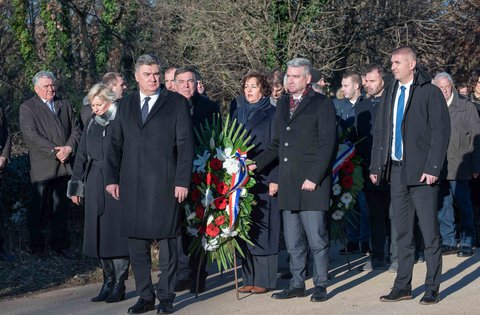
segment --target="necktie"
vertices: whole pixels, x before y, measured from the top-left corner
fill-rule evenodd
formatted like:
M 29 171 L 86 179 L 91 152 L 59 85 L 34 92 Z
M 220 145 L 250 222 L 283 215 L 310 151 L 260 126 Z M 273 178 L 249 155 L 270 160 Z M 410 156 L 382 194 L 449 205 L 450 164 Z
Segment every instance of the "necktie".
M 290 103 L 290 108 L 289 112 L 290 116 L 291 119 L 296 109 L 300 103 L 301 99 L 293 99 L 293 97 L 292 96 Z
M 53 102 L 49 101 L 46 102 L 46 103 L 50 110 L 55 114 L 56 112 L 55 113 L 55 108 Z
M 400 86 L 401 92 L 398 98 L 397 107 L 396 117 L 395 134 L 395 156 L 399 161 L 400 159 L 401 161 L 403 152 L 402 151 L 402 124 L 404 112 L 405 102 L 405 93 L 406 87 L 404 86 Z
M 150 99 L 150 97 L 145 97 L 144 99 L 144 103 L 141 109 L 141 114 L 142 122 L 144 123 L 147 117 L 149 112 L 149 108 L 148 103 Z

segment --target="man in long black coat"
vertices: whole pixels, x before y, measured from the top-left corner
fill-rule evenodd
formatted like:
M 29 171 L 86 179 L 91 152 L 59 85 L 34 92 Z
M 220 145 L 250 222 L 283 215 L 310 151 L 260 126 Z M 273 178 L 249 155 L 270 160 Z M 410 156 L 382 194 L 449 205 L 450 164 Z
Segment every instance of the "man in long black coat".
M 290 270 L 293 276 L 289 287 L 278 293 L 273 293 L 272 298 L 281 299 L 305 296 L 305 283 L 307 258 L 307 243 L 313 256 L 315 266 L 313 279 L 315 290 L 310 301 L 318 302 L 327 300 L 326 288 L 328 277 L 328 254 L 329 244 L 325 214 L 329 208 L 330 198 L 332 165 L 337 146 L 335 109 L 330 99 L 310 89 L 308 85 L 311 79 L 311 64 L 307 59 L 297 58 L 288 62 L 287 78 L 290 97 L 284 97 L 279 100 L 275 116 L 275 132 L 273 140 L 268 149 L 256 157 L 256 165 L 260 170 L 278 158 L 279 164 L 278 189 L 278 207 L 282 211 L 284 232 L 287 249 L 290 255 Z M 254 165 L 249 169 L 255 169 Z
M 52 232 L 51 245 L 52 249 L 60 255 L 70 259 L 75 257 L 67 249 L 69 245 L 68 230 L 68 211 L 70 203 L 66 195 L 67 183 L 72 172 L 73 156 L 80 139 L 81 131 L 70 102 L 56 97 L 55 88 L 55 76 L 49 71 L 40 71 L 32 79 L 36 95 L 22 104 L 19 111 L 19 121 L 23 139 L 28 147 L 31 169 L 30 174 L 32 185 L 31 203 L 28 213 L 28 223 L 30 238 L 30 245 L 32 253 L 44 258 L 44 237 L 42 229 L 43 213 L 46 204 L 53 200 L 53 207 L 51 225 Z
M 158 309 L 159 313 L 173 313 L 174 288 L 177 263 L 177 237 L 180 233 L 180 214 L 177 206 L 187 197 L 193 162 L 193 134 L 187 100 L 179 94 L 173 93 L 160 86 L 160 73 L 158 59 L 149 55 L 142 55 L 136 60 L 135 75 L 139 90 L 127 96 L 120 101 L 117 117 L 112 125 L 111 144 L 107 150 L 106 189 L 113 197 L 121 200 L 122 208 L 122 234 L 129 238 L 129 253 L 137 291 L 140 297 L 136 304 L 128 309 L 128 313 L 135 314 L 153 310 L 155 303 L 155 294 L 150 275 L 151 270 L 150 245 L 152 240 L 157 240 L 160 254 L 159 260 L 160 274 L 156 294 L 160 302 Z
M 424 304 L 434 304 L 438 302 L 442 262 L 440 237 L 437 210 L 439 187 L 437 182 L 444 164 L 450 135 L 450 119 L 446 102 L 440 90 L 432 84 L 428 74 L 417 68 L 416 53 L 412 47 L 399 47 L 392 52 L 392 72 L 395 78 L 384 94 L 384 98 L 376 117 L 373 134 L 373 143 L 370 170 L 370 177 L 373 183 L 379 183 L 385 175 L 390 179 L 391 201 L 397 237 L 398 254 L 398 271 L 391 293 L 381 297 L 381 301 L 389 302 L 412 299 L 411 286 L 415 249 L 413 245 L 415 216 L 418 217 L 418 223 L 424 239 L 427 272 L 425 283 L 426 291 L 419 303 Z

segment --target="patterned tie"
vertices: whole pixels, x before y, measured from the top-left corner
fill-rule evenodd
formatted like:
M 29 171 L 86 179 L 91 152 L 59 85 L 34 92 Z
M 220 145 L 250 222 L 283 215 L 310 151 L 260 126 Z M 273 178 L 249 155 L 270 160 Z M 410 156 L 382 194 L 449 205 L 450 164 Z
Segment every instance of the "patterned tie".
M 402 124 L 404 112 L 405 102 L 405 93 L 406 87 L 404 86 L 400 86 L 401 92 L 398 99 L 397 108 L 396 118 L 395 133 L 395 157 L 398 161 L 402 159 Z
M 55 114 L 56 114 L 55 108 L 53 103 L 52 101 L 49 101 L 45 102 L 49 109 Z
M 144 99 L 144 103 L 141 109 L 141 114 L 142 122 L 145 123 L 145 121 L 149 113 L 149 108 L 148 103 L 151 98 L 149 97 L 145 97 Z

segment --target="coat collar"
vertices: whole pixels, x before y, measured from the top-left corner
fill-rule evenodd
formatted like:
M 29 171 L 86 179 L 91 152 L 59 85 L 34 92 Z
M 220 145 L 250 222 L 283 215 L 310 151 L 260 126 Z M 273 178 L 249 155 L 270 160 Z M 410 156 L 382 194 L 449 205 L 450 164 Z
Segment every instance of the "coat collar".
M 247 123 L 245 127 L 247 128 L 245 129 L 251 130 L 268 117 L 268 114 L 265 112 L 271 108 L 269 106 L 267 109 L 259 111 L 253 115 L 253 116 Z

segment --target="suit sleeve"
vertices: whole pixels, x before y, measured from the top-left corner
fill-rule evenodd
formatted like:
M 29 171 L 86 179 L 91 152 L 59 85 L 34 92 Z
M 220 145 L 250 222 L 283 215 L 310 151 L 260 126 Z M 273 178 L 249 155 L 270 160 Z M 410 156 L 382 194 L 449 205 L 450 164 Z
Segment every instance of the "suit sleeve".
M 273 138 L 267 149 L 261 153 L 256 157 L 255 162 L 257 166 L 257 172 L 261 171 L 265 167 L 276 159 L 278 159 L 279 142 L 280 132 L 281 108 L 277 108 L 275 113 L 274 122 L 274 129 Z M 278 106 L 282 106 L 279 103 Z
M 428 100 L 428 122 L 431 132 L 430 145 L 424 170 L 424 173 L 439 177 L 443 167 L 445 159 L 451 132 L 450 117 L 446 102 L 440 90 L 436 86 L 431 86 L 430 96 Z
M 34 115 L 26 102 L 20 106 L 19 115 L 19 120 L 20 128 L 22 135 L 23 139 L 31 151 L 33 150 L 43 155 L 44 157 L 52 159 L 56 159 L 55 151 L 54 148 L 58 145 L 56 145 L 45 137 L 39 133 Z
M 70 131 L 70 135 L 65 145 L 71 147 L 73 151 L 71 152 L 75 153 L 77 149 L 78 144 L 80 141 L 82 131 L 78 120 L 70 104 L 68 102 L 68 107 L 70 119 L 70 124 L 71 128 Z
M 331 163 L 335 152 L 337 141 L 336 114 L 335 109 L 332 103 L 331 99 L 327 98 L 323 103 L 318 111 L 317 131 L 318 135 L 317 153 L 315 156 L 315 161 L 307 172 L 307 179 L 319 185 L 324 178 L 329 175 L 327 172 L 331 172 Z
M 129 104 L 125 103 L 119 105 L 115 118 L 109 127 L 110 131 L 104 141 L 107 141 L 106 151 L 105 158 L 106 163 L 105 174 L 105 185 L 115 184 L 119 184 L 120 180 L 120 163 L 122 158 L 123 148 L 123 140 L 122 115 Z
M 7 119 L 5 111 L 3 107 L 0 107 L 0 114 L 2 133 L 4 135 L 6 135 L 5 139 L 6 137 L 5 143 L 2 143 L 2 149 L 0 153 L 0 156 L 5 158 L 8 160 L 10 156 L 11 146 L 11 134 L 9 131 Z
M 177 155 L 177 161 L 174 185 L 176 186 L 188 188 L 190 186 L 190 182 L 193 164 L 194 150 L 193 128 L 187 102 L 186 101 L 178 106 L 175 128 L 176 128 L 176 145 L 178 154 Z

